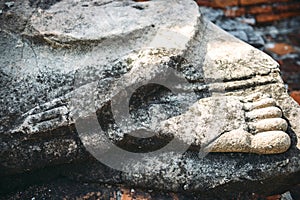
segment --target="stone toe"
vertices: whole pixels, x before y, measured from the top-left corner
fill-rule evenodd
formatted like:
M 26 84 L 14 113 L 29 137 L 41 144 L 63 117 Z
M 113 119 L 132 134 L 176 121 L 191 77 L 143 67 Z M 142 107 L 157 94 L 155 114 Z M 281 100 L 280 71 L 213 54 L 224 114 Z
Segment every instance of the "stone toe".
M 288 134 L 282 131 L 268 131 L 266 132 L 261 132 L 253 136 L 251 143 L 251 152 L 259 154 L 272 154 L 283 153 L 283 152 L 287 151 L 291 144 L 291 142 L 290 138 Z
M 277 107 L 271 106 L 273 107 L 268 107 L 264 108 L 256 109 L 246 113 L 246 118 L 249 120 L 268 119 L 266 118 L 281 118 L 282 116 L 282 111 Z
M 255 102 L 247 103 L 244 104 L 244 109 L 248 111 L 250 111 L 256 109 L 269 107 L 274 106 L 276 106 L 276 103 L 274 99 L 272 98 L 265 98 L 260 100 L 259 100 Z
M 268 119 L 262 119 L 255 122 L 250 122 L 249 125 L 250 132 L 255 134 L 256 133 L 268 131 L 286 131 L 288 126 L 287 121 L 281 118 L 270 118 Z

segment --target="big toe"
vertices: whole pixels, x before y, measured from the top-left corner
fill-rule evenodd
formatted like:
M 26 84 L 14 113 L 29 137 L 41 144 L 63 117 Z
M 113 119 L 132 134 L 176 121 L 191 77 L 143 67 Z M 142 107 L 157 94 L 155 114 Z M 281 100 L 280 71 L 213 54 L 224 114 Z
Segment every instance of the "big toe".
M 261 132 L 253 136 L 251 143 L 251 150 L 253 153 L 264 154 L 273 154 L 282 153 L 286 151 L 287 151 L 291 144 L 291 140 L 288 134 L 282 131 L 268 131 L 266 132 Z

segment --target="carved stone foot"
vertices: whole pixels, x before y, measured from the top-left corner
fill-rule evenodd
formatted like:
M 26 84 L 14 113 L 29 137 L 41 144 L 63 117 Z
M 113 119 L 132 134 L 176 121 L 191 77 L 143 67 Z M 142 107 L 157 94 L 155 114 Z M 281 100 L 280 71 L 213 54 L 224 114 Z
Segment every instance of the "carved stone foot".
M 283 153 L 290 147 L 291 143 L 289 135 L 285 132 L 288 126 L 287 122 L 282 117 L 282 112 L 280 108 L 276 107 L 276 103 L 274 99 L 260 94 L 256 94 L 246 98 L 234 97 L 213 97 L 206 99 L 202 99 L 197 102 L 184 114 L 180 116 L 174 117 L 162 123 L 162 132 L 172 133 L 177 137 L 186 142 L 189 142 L 210 152 L 239 152 L 263 154 L 270 154 Z M 222 113 L 216 117 L 215 112 Z
M 261 97 L 258 95 L 253 98 L 249 100 L 244 103 L 243 108 L 245 111 L 245 118 L 248 127 L 248 131 L 242 130 L 235 130 L 225 133 L 218 138 L 213 144 L 211 151 L 216 152 L 234 152 L 238 151 L 243 152 L 249 152 L 261 154 L 273 154 L 285 152 L 289 148 L 291 143 L 290 138 L 286 132 L 288 126 L 287 122 L 282 118 L 282 112 L 280 108 L 276 107 L 276 103 L 274 99 L 267 97 Z

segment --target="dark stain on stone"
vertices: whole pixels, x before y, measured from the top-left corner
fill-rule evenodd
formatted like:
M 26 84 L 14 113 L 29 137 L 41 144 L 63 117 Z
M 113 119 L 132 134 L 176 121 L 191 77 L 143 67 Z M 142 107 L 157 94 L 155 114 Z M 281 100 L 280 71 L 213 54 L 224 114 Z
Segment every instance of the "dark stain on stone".
M 144 7 L 139 5 L 133 5 L 132 7 L 139 10 L 144 10 Z
M 62 0 L 29 0 L 30 6 L 35 8 L 48 9 L 53 5 L 61 1 Z

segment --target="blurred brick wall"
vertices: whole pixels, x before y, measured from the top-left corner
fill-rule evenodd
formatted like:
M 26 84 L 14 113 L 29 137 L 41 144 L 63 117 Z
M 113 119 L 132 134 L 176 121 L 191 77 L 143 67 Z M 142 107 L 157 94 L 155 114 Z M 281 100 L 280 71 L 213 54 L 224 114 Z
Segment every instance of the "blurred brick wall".
M 229 17 L 250 16 L 254 17 L 257 23 L 266 23 L 275 21 L 290 17 L 296 16 L 300 16 L 300 0 L 196 0 L 199 6 L 206 6 L 216 8 L 220 8 L 224 10 L 226 16 Z
M 244 23 L 251 24 L 254 29 L 252 32 L 258 31 L 259 35 L 264 39 L 262 50 L 273 57 L 280 65 L 281 72 L 282 77 L 288 88 L 290 94 L 300 105 L 300 0 L 195 0 L 199 6 L 204 6 L 214 8 L 214 10 L 222 9 L 221 15 L 228 19 L 239 21 Z M 227 24 L 223 21 L 219 22 L 215 20 L 217 25 L 224 29 L 223 24 Z M 254 46 L 256 46 L 249 41 L 244 41 Z M 250 34 L 247 30 L 246 34 Z

